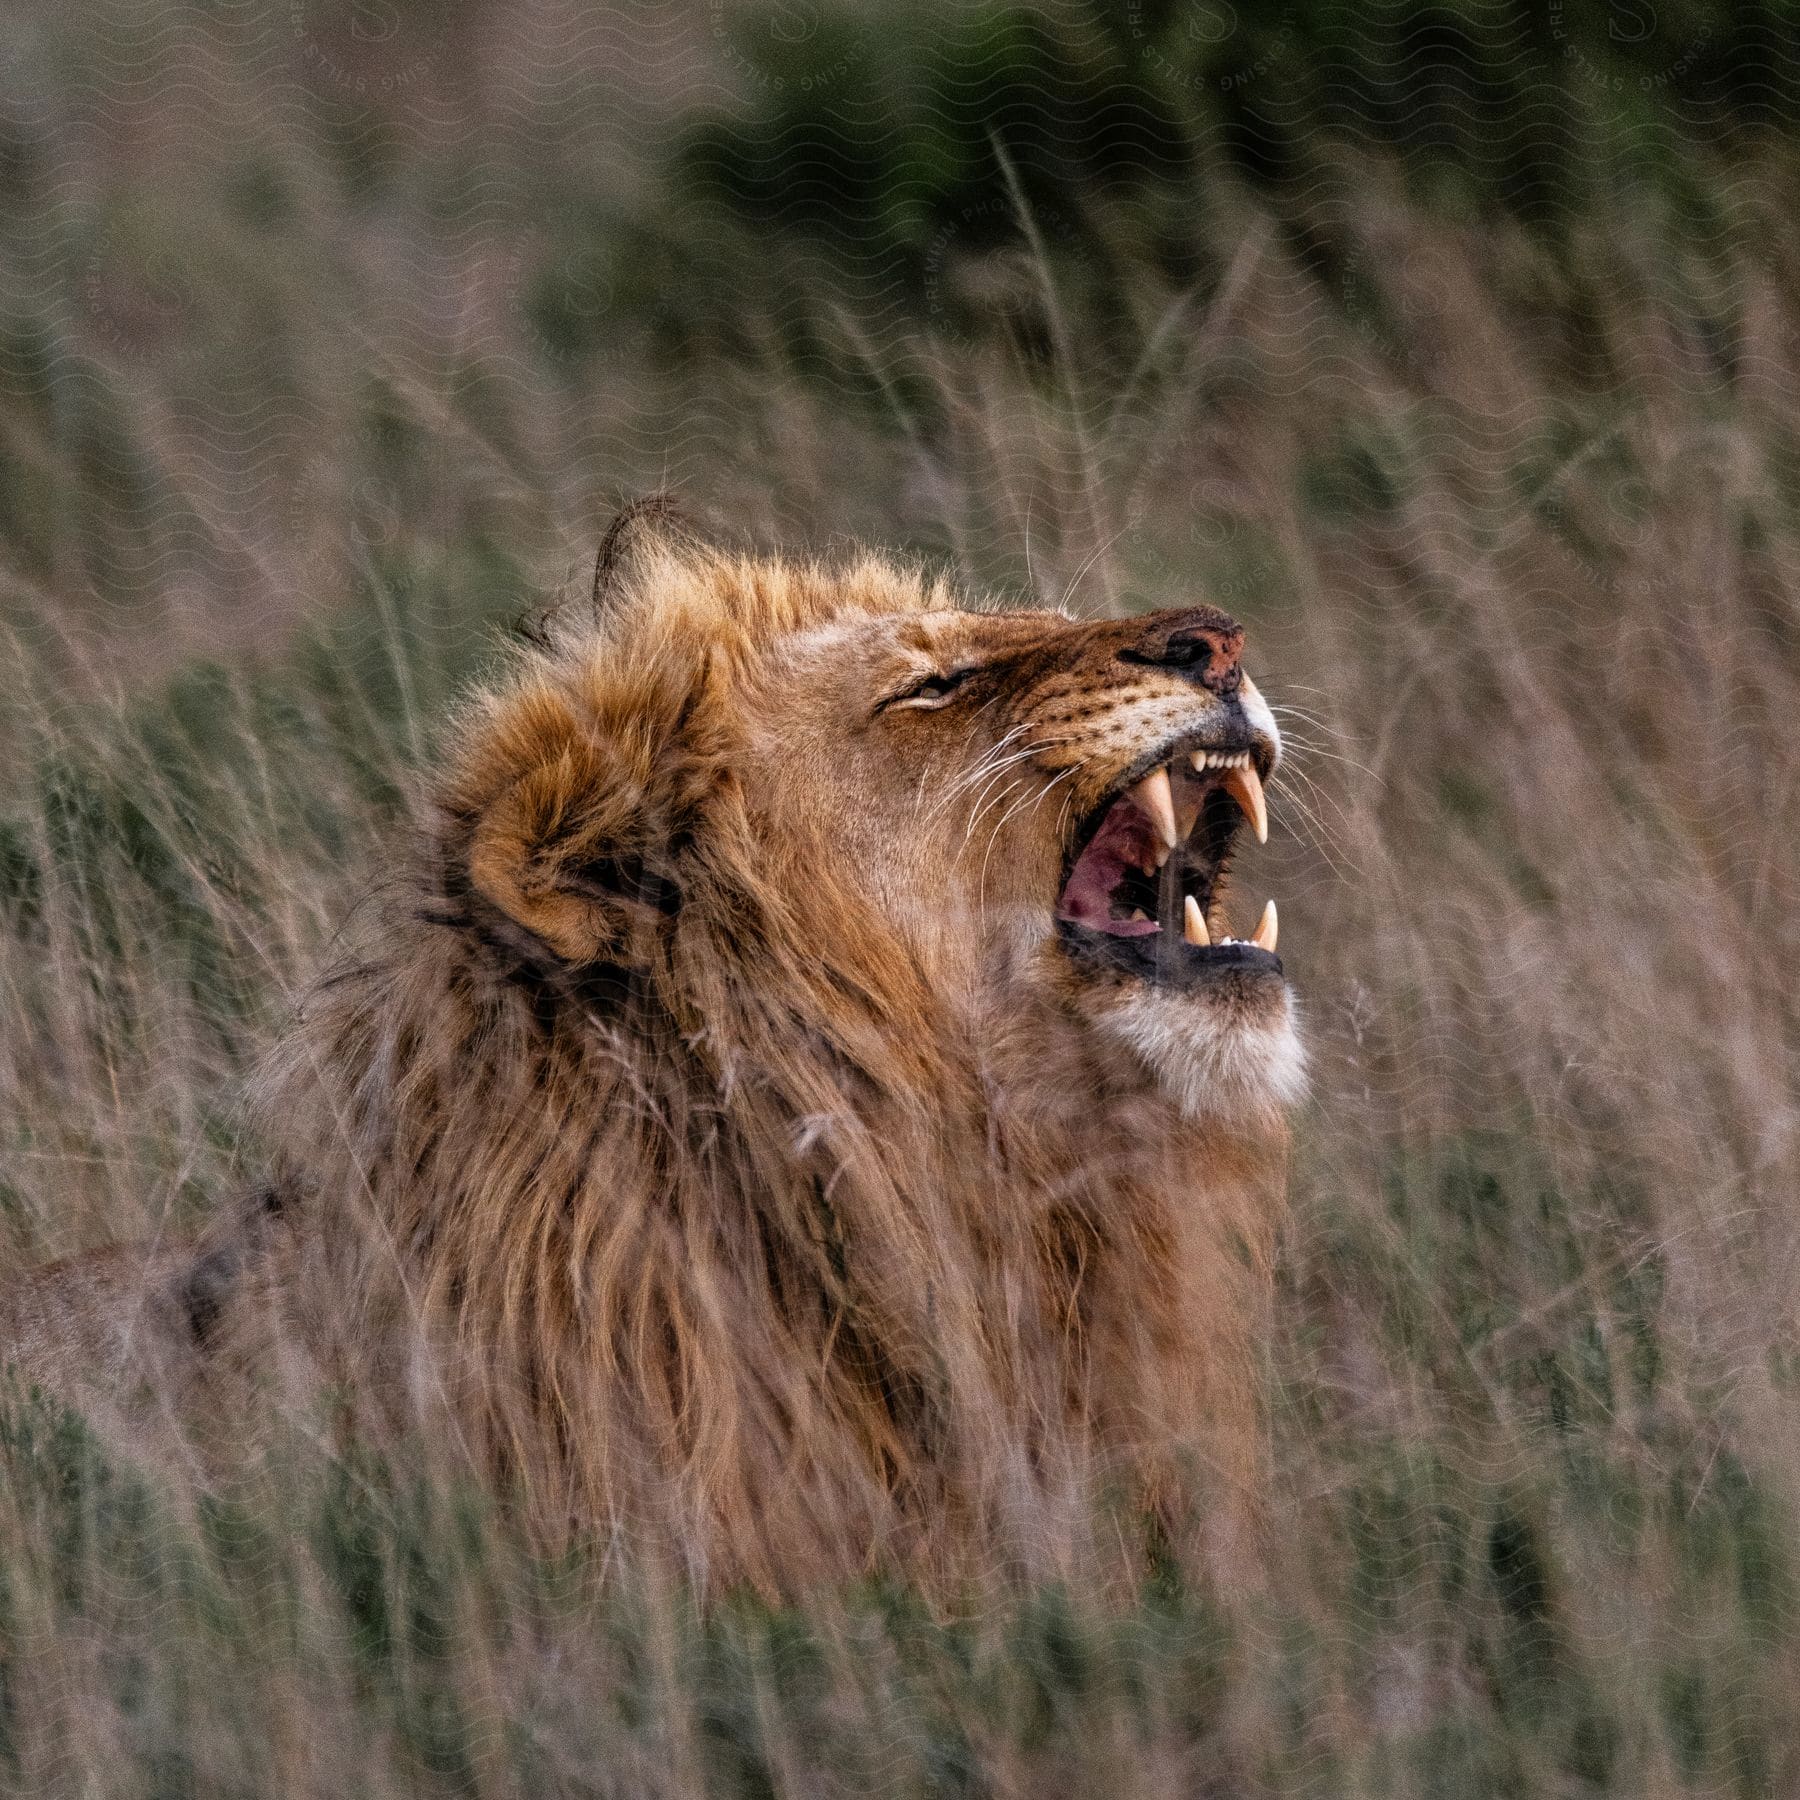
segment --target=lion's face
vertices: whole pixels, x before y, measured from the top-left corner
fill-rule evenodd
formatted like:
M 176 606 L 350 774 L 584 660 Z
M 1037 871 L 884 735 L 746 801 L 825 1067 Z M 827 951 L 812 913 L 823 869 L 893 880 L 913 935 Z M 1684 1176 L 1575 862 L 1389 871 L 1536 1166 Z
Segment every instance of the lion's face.
M 1191 1116 L 1271 1121 L 1299 1091 L 1301 1060 L 1271 906 L 1226 897 L 1226 869 L 1242 832 L 1266 836 L 1265 787 L 1281 756 L 1275 719 L 1240 665 L 1243 631 L 1206 606 L 1096 623 L 1046 613 L 958 611 L 945 591 L 874 559 L 840 574 L 783 564 L 671 558 L 654 564 L 637 596 L 600 639 L 581 643 L 493 702 L 447 792 L 452 860 L 466 865 L 474 888 L 586 984 L 653 996 L 682 1034 L 707 1036 L 741 992 L 810 990 L 818 1029 L 835 1032 L 851 1002 L 892 1031 L 923 1030 L 917 996 L 962 1019 L 974 1046 L 1061 1019 L 1114 1067 L 1139 1067 Z
M 819 859 L 854 868 L 864 895 L 939 985 L 1003 1016 L 1029 997 L 1053 999 L 1063 1011 L 1137 1054 L 1192 1114 L 1273 1113 L 1296 1097 L 1303 1067 L 1277 937 L 1276 906 L 1227 901 L 1227 871 L 1242 831 L 1267 840 L 1266 784 L 1281 758 L 1280 737 L 1270 709 L 1240 665 L 1243 630 L 1219 610 L 1201 606 L 1124 620 L 1080 622 L 1044 612 L 848 614 L 778 640 L 742 693 L 753 749 L 743 773 L 750 806 L 774 843 L 808 842 Z

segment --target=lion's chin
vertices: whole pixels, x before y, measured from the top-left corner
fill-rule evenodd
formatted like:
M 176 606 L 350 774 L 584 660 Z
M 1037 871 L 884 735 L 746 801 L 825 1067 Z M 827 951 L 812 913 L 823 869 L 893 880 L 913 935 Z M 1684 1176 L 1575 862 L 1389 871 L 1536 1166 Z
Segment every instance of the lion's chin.
M 1096 1026 L 1125 1045 L 1139 1059 L 1186 1116 L 1239 1127 L 1274 1127 L 1306 1093 L 1306 1057 L 1297 1027 L 1295 1002 L 1285 986 L 1259 997 L 1254 1008 L 1219 1004 L 1187 994 L 1160 990 L 1146 984 L 1133 984 L 1109 997 L 1093 1014 Z

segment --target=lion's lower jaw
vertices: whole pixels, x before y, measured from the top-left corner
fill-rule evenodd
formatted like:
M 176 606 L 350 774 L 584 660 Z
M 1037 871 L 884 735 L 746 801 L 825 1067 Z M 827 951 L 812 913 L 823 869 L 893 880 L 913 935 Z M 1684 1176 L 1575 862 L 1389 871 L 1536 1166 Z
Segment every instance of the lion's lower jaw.
M 1295 1002 L 1285 989 L 1265 1020 L 1224 1016 L 1184 995 L 1144 990 L 1125 997 L 1100 1015 L 1099 1026 L 1127 1045 L 1150 1070 L 1187 1117 L 1240 1127 L 1277 1124 L 1304 1096 L 1307 1084 L 1306 1054 L 1297 1029 Z

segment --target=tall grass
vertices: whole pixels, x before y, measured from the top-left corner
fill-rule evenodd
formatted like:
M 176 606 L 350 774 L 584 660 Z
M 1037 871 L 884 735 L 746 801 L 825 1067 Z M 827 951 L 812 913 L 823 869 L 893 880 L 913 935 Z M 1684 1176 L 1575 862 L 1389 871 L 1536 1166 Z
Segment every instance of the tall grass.
M 255 1167 L 231 1098 L 330 934 L 376 875 L 442 707 L 501 631 L 572 580 L 617 496 L 668 481 L 739 533 L 795 543 L 864 535 L 959 563 L 972 580 L 1096 610 L 1213 597 L 1240 614 L 1294 755 L 1244 894 L 1276 894 L 1318 1075 L 1299 1133 L 1270 1379 L 1276 1558 L 1267 1588 L 1209 1600 L 1165 1581 L 1119 1613 L 1046 1591 L 947 1621 L 898 1591 L 854 1592 L 805 1612 L 691 1604 L 617 1552 L 546 1568 L 486 1502 L 430 1475 L 329 1456 L 302 1418 L 226 1493 L 103 1450 L 76 1419 L 15 1393 L 0 1424 L 0 1785 L 28 1794 L 1782 1794 L 1800 1791 L 1794 1542 L 1800 1498 L 1796 1053 L 1800 1047 L 1800 246 L 1792 144 L 1768 129 L 1725 150 L 1626 112 L 1589 140 L 1571 219 L 1435 183 L 1417 156 L 1317 138 L 1284 186 L 1195 140 L 1122 198 L 1109 173 L 1005 142 L 940 212 L 884 210 L 894 243 L 846 247 L 706 176 L 729 81 L 757 95 L 756 14 L 506 11 L 445 25 L 404 10 L 376 49 L 311 5 L 278 15 L 116 9 L 22 34 L 9 96 L 0 557 L 7 635 L 0 740 L 0 1256 L 18 1261 L 191 1230 Z M 855 12 L 811 67 L 881 70 L 887 41 Z M 871 126 L 832 75 L 817 105 L 844 130 Z M 1070 25 L 1099 99 L 1125 77 Z M 942 23 L 950 68 L 977 12 Z

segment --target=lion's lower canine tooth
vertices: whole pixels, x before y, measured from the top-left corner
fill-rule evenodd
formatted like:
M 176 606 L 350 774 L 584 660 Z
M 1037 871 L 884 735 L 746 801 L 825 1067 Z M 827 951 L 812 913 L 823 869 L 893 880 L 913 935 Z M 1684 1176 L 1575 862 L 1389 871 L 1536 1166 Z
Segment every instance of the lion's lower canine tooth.
M 1261 779 L 1252 765 L 1227 769 L 1223 785 L 1238 801 L 1249 820 L 1259 843 L 1266 843 L 1268 832 L 1266 803 Z
M 1279 930 L 1277 908 L 1272 898 L 1266 904 L 1262 915 L 1250 941 L 1260 947 L 1272 953 L 1276 950 Z
M 1188 944 L 1204 947 L 1210 944 L 1210 937 L 1200 908 L 1194 895 L 1186 895 L 1184 902 L 1184 938 Z
M 1171 850 L 1179 842 L 1169 773 L 1166 766 L 1159 766 L 1137 784 L 1132 791 L 1134 798 L 1156 827 L 1165 848 Z

